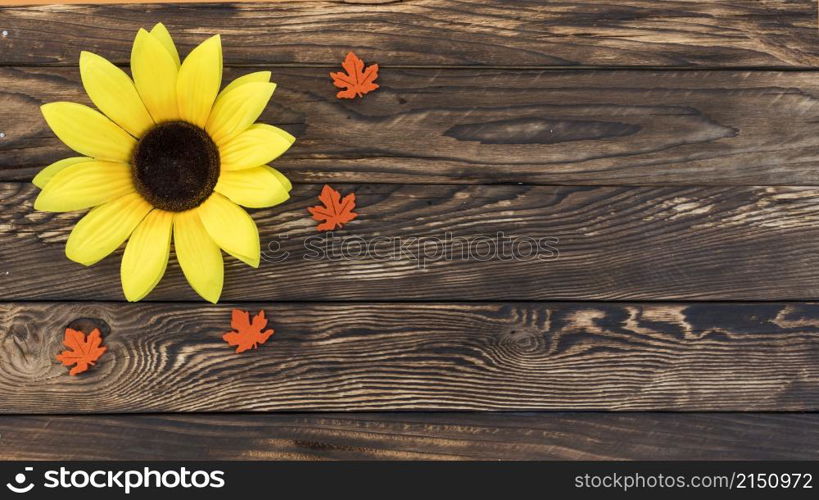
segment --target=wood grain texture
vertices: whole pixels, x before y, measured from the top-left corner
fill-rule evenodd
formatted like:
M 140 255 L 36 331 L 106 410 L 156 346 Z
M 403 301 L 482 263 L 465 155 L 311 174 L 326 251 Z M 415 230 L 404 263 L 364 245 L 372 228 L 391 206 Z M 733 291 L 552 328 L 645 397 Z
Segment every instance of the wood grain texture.
M 740 2 L 665 1 L 565 2 L 480 0 L 308 1 L 259 4 L 60 6 L 2 8 L 0 18 L 0 181 L 27 181 L 44 165 L 69 154 L 46 127 L 37 109 L 42 103 L 62 99 L 85 102 L 76 68 L 79 50 L 91 50 L 124 64 L 136 29 L 163 20 L 186 52 L 212 32 L 223 34 L 228 78 L 257 69 L 273 69 L 280 89 L 262 119 L 291 131 L 300 141 L 277 165 L 300 184 L 288 204 L 252 214 L 260 225 L 267 258 L 258 272 L 228 259 L 225 298 L 246 309 L 266 309 L 277 334 L 258 350 L 237 356 L 219 337 L 228 329 L 231 304 L 97 302 L 120 300 L 117 255 L 87 269 L 64 258 L 63 243 L 79 214 L 52 215 L 32 211 L 33 187 L 14 182 L 0 184 L 0 301 L 0 341 L 0 450 L 0 459 L 680 459 L 818 459 L 818 414 L 513 413 L 261 414 L 270 411 L 504 410 L 819 411 L 819 303 L 514 302 L 551 300 L 802 300 L 819 298 L 819 192 L 816 75 L 819 57 L 816 3 L 812 0 Z M 305 210 L 325 181 L 358 195 L 361 217 L 337 236 L 374 239 L 475 237 L 557 238 L 558 259 L 431 259 L 420 268 L 417 253 L 391 259 L 305 260 L 307 238 L 316 234 Z M 327 75 L 349 49 L 382 66 L 381 89 L 364 100 L 338 101 Z M 72 378 L 55 359 L 66 326 L 102 329 L 110 351 L 91 372 Z M 196 300 L 174 262 L 151 300 Z M 175 415 L 72 416 L 68 414 L 181 412 Z M 188 412 L 249 412 L 235 415 L 195 415 Z M 289 257 L 275 258 L 279 245 Z
M 173 4 L 183 4 L 187 3 L 194 4 L 219 3 L 227 3 L 222 0 L 61 0 L 59 5 L 74 4 L 152 4 L 158 3 Z M 0 5 L 16 6 L 21 7 L 40 5 L 55 5 L 55 0 L 0 0 Z M 270 3 L 263 0 L 233 0 L 229 3 L 253 2 L 258 3 Z M 286 0 L 289 1 L 305 1 L 303 0 Z M 376 0 L 372 3 L 378 3 Z M 275 1 L 283 1 L 281 0 L 272 0 Z
M 326 69 L 277 69 L 278 91 L 260 120 L 281 126 L 298 137 L 296 145 L 275 164 L 298 182 L 499 183 L 633 185 L 711 184 L 716 185 L 819 185 L 816 163 L 819 156 L 819 83 L 812 72 L 742 72 L 387 70 L 382 72 L 381 89 L 361 100 L 338 100 Z M 38 109 L 42 103 L 65 99 L 89 104 L 75 68 L 0 68 L 0 162 L 0 180 L 30 180 L 39 168 L 72 153 L 49 130 Z M 233 70 L 226 73 L 226 80 L 251 70 Z
M 808 300 L 819 296 L 819 189 L 800 187 L 690 187 L 686 188 L 612 187 L 401 185 L 337 185 L 341 193 L 356 192 L 358 218 L 335 233 L 318 233 L 306 207 L 316 205 L 321 185 L 296 185 L 288 203 L 269 209 L 251 211 L 260 229 L 263 265 L 255 270 L 227 256 L 223 301 L 279 300 L 677 300 Z M 82 213 L 53 214 L 33 211 L 32 204 L 38 190 L 29 184 L 0 183 L 0 300 L 124 300 L 119 284 L 120 252 L 88 268 L 68 260 L 64 254 L 65 240 Z M 165 277 L 147 300 L 202 300 L 189 288 L 173 256 Z
M 9 64 L 73 64 L 79 50 L 106 51 L 118 62 L 127 62 L 135 31 L 163 20 L 186 51 L 208 34 L 221 32 L 225 42 L 227 63 L 288 63 L 336 65 L 349 49 L 384 65 L 485 65 L 542 66 L 563 65 L 714 67 L 759 66 L 815 67 L 819 58 L 816 3 L 812 0 L 776 0 L 722 2 L 645 0 L 563 2 L 484 0 L 414 0 L 402 2 L 356 0 L 336 1 L 275 2 L 264 4 L 58 6 L 7 8 L 2 12 L 2 24 L 9 34 L 0 40 L 0 61 Z
M 726 414 L 542 413 L 538 414 L 400 413 L 366 414 L 176 415 L 126 416 L 64 416 L 0 417 L 0 460 L 155 460 L 159 457 L 168 460 L 816 460 L 819 456 L 819 414 Z
M 188 304 L 12 303 L 0 306 L 0 408 L 1 413 L 91 413 L 245 411 L 467 410 L 573 410 L 812 411 L 819 409 L 819 304 L 694 304 L 512 303 L 342 304 L 334 303 L 246 304 L 244 310 L 264 309 L 276 334 L 258 349 L 238 355 L 220 337 L 229 328 L 231 305 L 195 306 Z M 109 350 L 90 372 L 72 378 L 56 360 L 65 327 L 90 331 L 100 327 Z

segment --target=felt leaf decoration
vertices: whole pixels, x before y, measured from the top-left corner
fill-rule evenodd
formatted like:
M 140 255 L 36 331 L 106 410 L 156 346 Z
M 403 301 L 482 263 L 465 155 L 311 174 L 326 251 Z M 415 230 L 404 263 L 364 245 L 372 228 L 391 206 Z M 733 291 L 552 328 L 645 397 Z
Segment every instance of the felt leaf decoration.
M 346 223 L 356 218 L 358 214 L 352 211 L 355 207 L 355 194 L 351 193 L 347 195 L 342 199 L 340 193 L 328 185 L 324 185 L 321 193 L 317 198 L 324 204 L 307 208 L 312 215 L 313 219 L 319 221 L 326 221 L 316 226 L 317 231 L 325 231 L 340 228 Z
M 379 84 L 373 83 L 378 76 L 378 65 L 374 64 L 366 67 L 363 61 L 352 52 L 349 52 L 341 66 L 346 72 L 331 72 L 330 75 L 333 80 L 334 85 L 339 88 L 346 89 L 337 93 L 336 97 L 340 99 L 351 99 L 357 96 L 360 97 L 378 88 Z
M 251 321 L 249 312 L 236 309 L 232 310 L 232 316 L 231 327 L 235 330 L 224 334 L 222 338 L 230 345 L 237 347 L 236 353 L 241 353 L 247 350 L 257 348 L 259 344 L 263 344 L 274 334 L 274 330 L 270 329 L 264 330 L 268 323 L 263 310 L 253 317 Z
M 82 332 L 67 328 L 65 334 L 63 344 L 69 348 L 56 356 L 56 359 L 61 362 L 66 366 L 76 365 L 69 372 L 72 376 L 86 371 L 90 366 L 94 364 L 108 348 L 101 345 L 102 340 L 99 329 L 95 329 L 87 336 Z

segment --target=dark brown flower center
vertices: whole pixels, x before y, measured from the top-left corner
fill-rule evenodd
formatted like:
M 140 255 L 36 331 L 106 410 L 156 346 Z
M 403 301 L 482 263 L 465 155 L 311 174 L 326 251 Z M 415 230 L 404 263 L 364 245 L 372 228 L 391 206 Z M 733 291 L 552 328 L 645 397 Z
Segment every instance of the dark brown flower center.
M 203 129 L 184 121 L 172 121 L 158 124 L 147 132 L 140 140 L 133 154 L 133 172 L 136 189 L 149 203 L 160 209 L 177 212 L 188 210 L 197 207 L 211 195 L 219 177 L 220 165 L 218 148 L 209 136 Z

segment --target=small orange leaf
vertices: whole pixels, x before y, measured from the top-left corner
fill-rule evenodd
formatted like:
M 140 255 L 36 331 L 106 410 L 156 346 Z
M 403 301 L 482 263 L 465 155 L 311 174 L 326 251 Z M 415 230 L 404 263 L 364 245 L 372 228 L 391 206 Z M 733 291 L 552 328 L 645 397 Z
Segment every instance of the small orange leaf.
M 263 344 L 274 334 L 274 330 L 270 329 L 262 331 L 267 325 L 268 321 L 263 310 L 253 317 L 252 322 L 250 319 L 250 312 L 234 309 L 232 312 L 232 318 L 231 327 L 235 330 L 224 334 L 222 338 L 231 346 L 237 346 L 236 353 L 241 353 L 247 350 L 257 348 L 259 344 Z
M 346 89 L 337 93 L 336 97 L 340 99 L 344 98 L 351 99 L 357 96 L 360 97 L 378 88 L 379 84 L 373 83 L 378 76 L 378 65 L 374 64 L 365 68 L 365 63 L 352 52 L 348 52 L 342 65 L 345 72 L 331 72 L 330 75 L 333 80 L 334 85 L 339 88 Z
M 356 218 L 358 214 L 352 211 L 355 207 L 355 194 L 351 193 L 347 195 L 342 199 L 340 193 L 328 185 L 324 185 L 321 193 L 317 198 L 324 204 L 307 208 L 312 215 L 313 219 L 319 221 L 326 221 L 316 227 L 317 231 L 325 231 L 340 228 L 346 223 Z
M 63 344 L 69 348 L 56 356 L 56 359 L 61 362 L 66 366 L 77 365 L 69 371 L 70 375 L 75 375 L 87 371 L 90 365 L 94 365 L 99 358 L 108 348 L 100 345 L 102 341 L 99 329 L 94 329 L 87 337 L 83 332 L 74 330 L 70 328 L 66 328 Z

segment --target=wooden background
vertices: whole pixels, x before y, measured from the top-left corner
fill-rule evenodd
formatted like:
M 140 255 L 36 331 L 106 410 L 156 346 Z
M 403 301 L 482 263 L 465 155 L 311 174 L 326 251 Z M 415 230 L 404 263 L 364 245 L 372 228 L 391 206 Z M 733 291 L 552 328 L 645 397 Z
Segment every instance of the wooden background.
M 487 0 L 301 1 L 267 3 L 3 7 L 0 17 L 0 459 L 317 459 L 819 459 L 819 302 L 819 217 L 819 36 L 816 1 L 806 0 L 556 2 Z M 290 256 L 254 271 L 228 258 L 223 303 L 205 305 L 189 290 L 175 262 L 155 292 L 136 306 L 121 301 L 118 255 L 87 269 L 65 259 L 62 245 L 79 214 L 35 213 L 32 175 L 45 165 L 70 153 L 45 126 L 37 107 L 54 99 L 88 102 L 79 82 L 77 55 L 85 48 L 125 65 L 136 29 L 160 21 L 170 28 L 184 53 L 211 33 L 222 33 L 227 77 L 269 68 L 280 87 L 262 118 L 297 135 L 297 144 L 275 164 L 296 183 L 291 200 L 281 206 L 254 212 L 264 245 L 279 244 Z M 306 210 L 326 182 L 357 194 L 360 217 L 338 235 L 424 237 L 495 235 L 559 238 L 557 260 L 454 260 L 429 263 L 421 270 L 415 260 L 304 261 L 304 239 L 317 234 Z M 54 358 L 68 326 L 102 329 L 110 352 L 83 376 L 70 377 Z M 328 77 L 349 49 L 382 66 L 379 90 L 361 100 L 339 101 Z M 238 356 L 221 341 L 233 308 L 265 309 L 277 334 L 258 350 Z

